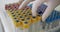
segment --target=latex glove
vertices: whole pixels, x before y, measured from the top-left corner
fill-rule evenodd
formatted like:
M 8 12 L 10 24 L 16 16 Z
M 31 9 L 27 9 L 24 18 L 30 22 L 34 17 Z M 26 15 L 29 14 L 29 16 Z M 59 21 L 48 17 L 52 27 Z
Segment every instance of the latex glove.
M 19 0 L 20 5 L 24 0 Z
M 37 11 L 36 13 L 38 7 L 42 4 L 46 2 L 47 2 L 48 6 L 42 16 L 42 21 L 45 21 L 47 18 L 56 7 L 60 4 L 60 0 L 36 0 L 33 2 L 32 11 L 32 15 L 35 16 L 37 15 Z M 28 3 L 32 1 L 33 0 L 25 0 L 21 5 L 19 8 L 20 9 L 24 8 Z
M 34 0 L 24 0 L 20 6 L 19 9 L 22 9 L 26 7 L 28 3 L 29 3 Z

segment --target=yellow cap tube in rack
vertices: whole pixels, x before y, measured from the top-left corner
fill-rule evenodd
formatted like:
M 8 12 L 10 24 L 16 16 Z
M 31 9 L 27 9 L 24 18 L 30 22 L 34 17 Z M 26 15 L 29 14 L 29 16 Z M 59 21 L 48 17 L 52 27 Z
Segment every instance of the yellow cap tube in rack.
M 24 18 L 21 18 L 21 24 L 22 22 L 21 29 L 23 29 L 24 25 L 23 27 L 24 23 L 23 25 L 24 21 L 25 23 Z
M 41 27 L 40 29 L 41 25 L 40 27 L 41 17 L 40 15 L 39 15 L 35 16 L 37 17 L 37 20 L 35 24 L 35 30 L 36 32 L 40 31 Z
M 15 16 L 13 19 L 14 23 L 16 27 L 20 27 L 22 24 L 19 18 L 20 17 Z
M 27 9 L 25 13 L 26 14 L 31 11 L 31 9 Z
M 14 25 L 17 27 L 21 27 L 19 26 L 21 25 L 19 20 L 18 19 L 14 19 L 16 20 L 12 20 L 14 21 Z
M 28 28 L 36 23 L 41 20 L 41 16 L 39 16 L 39 15 L 35 17 L 33 16 L 32 15 L 31 9 L 29 7 L 28 9 L 22 10 L 7 10 L 7 12 L 12 19 L 15 26 L 16 27 L 20 27 L 22 29 L 28 29 Z
M 41 21 L 42 19 L 43 18 L 39 15 L 37 15 L 37 21 Z
M 32 21 L 32 32 L 35 32 L 36 28 L 35 30 L 36 26 L 35 28 L 36 25 L 37 17 L 32 16 L 31 23 Z
M 29 18 L 25 19 L 25 21 L 23 23 L 23 29 L 28 29 L 29 28 L 31 23 L 31 19 L 27 19 Z
M 32 23 L 36 23 L 37 19 L 36 17 L 32 16 Z

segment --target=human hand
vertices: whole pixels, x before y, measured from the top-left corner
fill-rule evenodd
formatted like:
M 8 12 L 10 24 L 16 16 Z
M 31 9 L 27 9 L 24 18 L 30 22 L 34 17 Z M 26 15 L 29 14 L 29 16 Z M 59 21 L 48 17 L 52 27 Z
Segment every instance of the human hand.
M 24 0 L 20 6 L 19 9 L 22 9 L 26 7 L 28 3 L 29 3 L 33 0 Z
M 41 4 L 46 2 L 48 7 L 46 9 L 42 16 L 42 21 L 45 21 L 47 18 L 56 7 L 60 4 L 60 0 L 36 0 L 33 2 L 32 9 L 32 16 L 36 16 L 37 14 L 37 12 L 36 12 L 38 8 Z M 30 0 L 25 0 L 21 5 L 19 8 L 20 9 L 24 8 L 28 3 L 32 1 L 33 0 L 28 1 Z

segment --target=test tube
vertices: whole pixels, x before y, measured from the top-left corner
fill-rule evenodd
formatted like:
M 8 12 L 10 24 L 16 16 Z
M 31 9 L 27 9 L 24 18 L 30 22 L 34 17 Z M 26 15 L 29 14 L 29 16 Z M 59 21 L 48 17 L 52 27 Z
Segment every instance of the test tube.
M 25 12 L 22 12 L 21 14 L 22 16 L 26 15 Z
M 22 18 L 21 21 L 22 19 L 23 26 L 23 30 L 24 32 L 28 32 L 29 25 L 27 24 L 29 24 L 26 20 Z
M 32 14 L 28 14 L 28 15 L 30 18 L 31 20 L 32 18 Z M 31 22 L 33 23 L 32 20 Z
M 16 11 L 14 12 L 16 16 L 19 16 L 18 13 L 19 15 L 18 11 Z
M 20 13 L 23 17 L 25 13 L 25 12 L 26 11 L 24 11 Z
M 35 28 L 36 26 L 36 30 L 34 31 L 39 32 L 41 28 L 40 27 L 41 16 L 39 15 L 35 16 L 37 17 L 37 20 L 35 26 L 36 24 Z
M 24 14 L 24 18 L 25 18 L 29 15 Z
M 5 11 L 7 12 L 10 17 L 11 15 L 11 14 L 10 10 Z
M 9 15 L 11 18 L 15 17 L 15 14 L 14 13 L 10 13 L 9 11 Z
M 31 8 L 27 13 L 33 14 L 32 13 Z
M 32 14 L 28 13 L 28 16 L 31 20 L 31 24 L 29 30 L 29 32 L 32 32 L 32 25 L 33 27 L 32 23 L 33 25 L 32 18 Z
M 39 15 L 37 15 L 37 20 L 38 22 L 42 20 L 42 17 Z
M 11 5 L 10 3 L 8 6 L 8 10 L 12 9 L 11 8 L 10 4 Z
M 14 16 L 20 21 L 18 25 L 20 25 L 20 26 L 22 30 L 22 24 L 23 26 L 21 19 L 23 19 L 23 17 L 21 16 Z
M 31 9 L 27 9 L 27 11 L 25 13 L 27 14 L 28 11 L 29 13 Z
M 27 26 L 28 29 L 31 23 L 31 19 L 28 17 L 27 18 L 26 16 L 25 21 L 29 23 L 24 23 L 27 24 L 28 28 Z
M 20 25 L 21 23 L 20 29 L 23 30 L 25 30 L 23 28 L 23 24 L 24 20 L 20 19 L 21 20 Z
M 11 11 L 11 14 L 15 14 L 14 11 Z
M 19 17 L 20 21 L 22 19 L 24 19 L 24 17 L 20 15 Z
M 37 18 L 33 16 L 32 17 L 32 23 L 33 21 L 32 26 L 32 32 L 36 32 L 36 24 Z
M 27 18 L 27 21 L 30 23 L 29 28 L 29 32 L 32 32 L 32 27 L 31 18 Z
M 23 27 L 24 25 L 23 29 L 24 27 L 24 32 L 29 32 L 28 26 L 29 27 L 27 20 L 26 23 L 25 21 Z
M 29 32 L 31 23 L 31 20 L 28 16 L 26 19 L 25 17 L 24 27 L 22 28 L 27 29 L 25 32 Z
M 41 28 L 40 27 L 41 16 L 39 15 L 35 16 L 37 17 L 37 20 L 35 25 L 36 29 L 36 32 L 39 32 Z
M 21 29 L 24 30 L 23 28 L 24 26 L 23 27 L 24 23 L 23 25 L 25 19 L 24 18 L 20 18 L 21 22 L 22 26 L 21 24 Z
M 12 9 L 10 9 L 9 12 L 12 12 Z
M 20 16 L 18 15 L 18 11 L 16 11 L 14 12 L 16 16 Z
M 22 10 L 18 10 L 19 12 L 17 13 L 21 13 L 20 14 L 24 11 Z
M 16 27 L 16 28 L 21 26 L 19 25 L 20 23 L 20 21 L 18 19 L 14 18 L 14 20 L 13 20 Z
M 21 30 L 19 31 L 23 32 L 22 25 L 23 25 L 20 19 L 18 22 L 18 20 L 14 22 L 16 27 L 16 29 Z M 15 17 L 14 19 L 16 19 Z

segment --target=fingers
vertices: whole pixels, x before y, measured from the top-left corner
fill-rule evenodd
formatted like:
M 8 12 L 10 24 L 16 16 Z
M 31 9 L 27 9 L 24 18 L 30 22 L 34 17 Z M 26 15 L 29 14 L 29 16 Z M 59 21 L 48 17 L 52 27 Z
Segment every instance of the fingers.
M 42 21 L 45 21 L 47 18 L 52 12 L 56 7 L 56 6 L 60 4 L 57 2 L 49 2 L 48 5 L 47 9 L 45 11 L 42 16 Z
M 33 1 L 31 0 L 27 0 L 23 1 L 24 2 L 20 5 L 19 9 L 25 8 L 29 2 Z
M 38 0 L 34 1 L 32 8 L 32 15 L 35 16 L 37 15 L 37 9 L 41 4 L 45 2 L 45 0 Z

